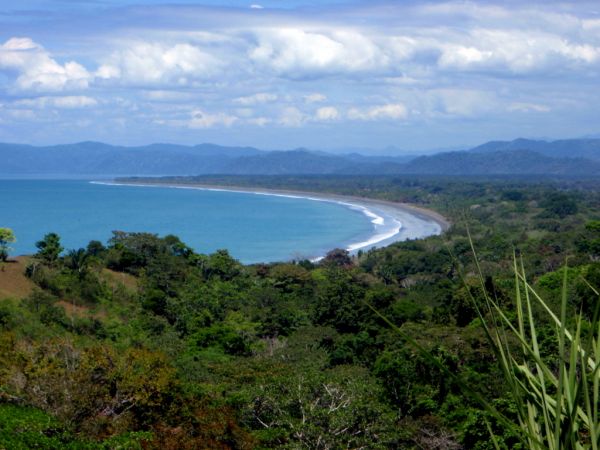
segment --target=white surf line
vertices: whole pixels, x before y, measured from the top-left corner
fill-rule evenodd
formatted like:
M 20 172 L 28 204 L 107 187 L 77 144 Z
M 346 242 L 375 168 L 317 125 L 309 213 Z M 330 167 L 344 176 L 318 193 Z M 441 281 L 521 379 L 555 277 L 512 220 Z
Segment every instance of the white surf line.
M 393 219 L 395 225 L 393 229 L 386 233 L 381 233 L 377 234 L 368 240 L 349 245 L 347 250 L 351 252 L 367 247 L 372 246 L 380 242 L 391 238 L 400 233 L 402 227 L 402 223 L 397 219 Z
M 376 233 L 367 240 L 355 243 L 348 244 L 347 251 L 352 252 L 369 246 L 373 246 L 378 243 L 392 238 L 399 233 L 402 228 L 402 223 L 393 217 L 394 226 L 390 231 L 383 233 L 377 233 L 377 227 L 385 226 L 385 219 L 363 205 L 333 199 L 318 197 L 278 193 L 274 192 L 254 191 L 222 188 L 194 186 L 188 186 L 165 184 L 121 183 L 116 182 L 90 181 L 91 184 L 115 186 L 151 187 L 199 190 L 219 192 L 229 192 L 299 199 L 332 203 L 342 205 L 354 210 L 358 210 L 370 219 Z M 321 256 L 310 261 L 318 261 L 324 257 Z

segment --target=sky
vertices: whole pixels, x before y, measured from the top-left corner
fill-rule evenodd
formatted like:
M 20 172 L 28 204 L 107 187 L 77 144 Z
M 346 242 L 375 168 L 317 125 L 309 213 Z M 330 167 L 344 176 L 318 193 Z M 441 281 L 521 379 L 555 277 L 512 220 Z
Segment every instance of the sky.
M 24 0 L 0 4 L 0 141 L 44 145 L 92 140 L 124 145 L 157 143 L 247 145 L 268 149 L 308 148 L 341 151 L 360 149 L 375 152 L 409 153 L 437 149 L 464 148 L 492 140 L 508 140 L 520 137 L 550 139 L 596 136 L 600 133 L 600 2 L 444 1 L 245 0 L 181 0 L 176 3 L 157 0 Z

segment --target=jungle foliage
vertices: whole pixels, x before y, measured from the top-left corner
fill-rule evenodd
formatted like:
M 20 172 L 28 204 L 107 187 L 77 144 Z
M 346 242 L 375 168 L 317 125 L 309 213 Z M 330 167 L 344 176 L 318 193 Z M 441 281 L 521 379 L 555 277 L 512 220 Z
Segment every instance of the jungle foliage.
M 516 287 L 525 279 L 563 321 L 565 329 L 578 328 L 581 342 L 595 342 L 597 331 L 589 327 L 597 305 L 600 282 L 600 193 L 585 183 L 530 181 L 346 177 L 340 178 L 263 178 L 264 187 L 308 189 L 415 203 L 441 212 L 453 223 L 445 235 L 368 250 L 353 256 L 336 248 L 317 264 L 306 260 L 244 266 L 224 249 L 208 255 L 197 253 L 173 235 L 161 237 L 143 232 L 115 231 L 108 243 L 93 241 L 85 248 L 63 252 L 60 237 L 50 232 L 38 244 L 39 251 L 26 270 L 38 288 L 26 299 L 0 300 L 0 448 L 411 448 L 454 449 L 527 448 L 518 401 L 511 394 L 516 388 L 505 380 L 497 342 L 489 339 L 497 321 L 489 301 L 505 310 L 507 323 L 519 324 L 523 299 L 515 297 Z M 556 339 L 556 325 L 540 304 L 532 303 L 530 320 L 536 323 L 536 363 L 552 372 L 564 342 Z M 465 385 L 510 421 L 500 420 L 464 389 Z M 515 254 L 522 263 L 521 279 L 515 279 Z M 259 180 L 227 178 L 229 184 L 241 185 Z M 510 337 L 502 346 L 519 349 L 519 340 Z M 400 335 L 385 320 L 399 327 Z

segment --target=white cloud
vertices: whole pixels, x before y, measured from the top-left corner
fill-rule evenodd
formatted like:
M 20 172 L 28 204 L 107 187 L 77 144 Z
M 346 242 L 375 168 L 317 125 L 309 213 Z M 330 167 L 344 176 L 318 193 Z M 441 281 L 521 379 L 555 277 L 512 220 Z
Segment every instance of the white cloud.
M 193 129 L 207 129 L 222 126 L 229 127 L 238 121 L 238 117 L 223 112 L 209 113 L 199 109 L 195 109 L 189 112 L 189 119 L 155 119 L 154 123 L 161 125 L 167 125 L 175 127 L 183 127 Z
M 513 112 L 535 112 L 544 113 L 552 111 L 548 106 L 544 105 L 537 104 L 531 103 L 524 103 L 516 102 L 510 104 L 507 109 L 508 111 Z
M 242 117 L 247 118 L 252 117 L 254 114 L 254 110 L 251 108 L 238 108 L 235 110 L 235 114 L 239 117 Z
M 341 141 L 372 140 L 378 121 L 412 121 L 409 133 L 430 139 L 429 128 L 445 133 L 448 118 L 471 132 L 470 143 L 485 135 L 543 134 L 551 122 L 561 126 L 551 128 L 558 135 L 595 133 L 599 95 L 595 81 L 600 70 L 600 22 L 591 2 L 560 3 L 444 0 L 431 2 L 360 2 L 317 15 L 312 10 L 268 8 L 261 11 L 251 11 L 249 1 L 245 8 L 148 6 L 144 11 L 106 9 L 84 34 L 81 27 L 63 28 L 47 19 L 61 33 L 42 43 L 22 36 L 0 44 L 0 100 L 26 123 L 28 114 L 66 128 L 74 122 L 73 113 L 63 112 L 61 108 L 93 107 L 96 100 L 102 107 L 103 125 L 99 128 L 109 139 L 118 139 L 108 130 L 156 139 L 158 133 L 142 127 L 153 120 L 173 127 L 224 128 L 214 133 L 215 139 L 234 140 L 226 126 L 266 126 L 247 138 L 284 132 L 279 126 L 307 128 L 305 133 L 295 131 L 290 138 L 316 142 L 325 128 L 332 129 Z M 184 140 L 196 134 L 183 129 L 160 130 L 168 140 Z M 47 132 L 57 141 L 58 127 Z M 316 125 L 329 120 L 335 129 Z M 560 121 L 566 110 L 574 112 Z M 121 120 L 122 130 L 113 125 Z M 56 47 L 63 37 L 67 43 Z
M 585 63 L 592 64 L 596 62 L 600 59 L 600 47 L 597 47 L 585 44 L 581 45 L 573 45 L 565 44 L 562 50 L 563 54 L 576 61 L 580 61 Z
M 184 92 L 175 90 L 158 90 L 154 90 L 142 91 L 141 96 L 145 99 L 152 101 L 169 103 L 170 102 L 176 102 L 174 103 L 184 102 L 192 100 L 193 95 L 188 92 Z
M 0 46 L 0 70 L 16 72 L 17 76 L 15 83 L 17 89 L 43 92 L 54 91 L 60 91 L 68 89 L 80 89 L 87 88 L 91 77 L 88 71 L 81 65 L 74 61 L 70 61 L 63 64 L 58 63 L 44 48 L 29 38 L 11 38 Z
M 85 96 L 71 96 L 51 97 L 45 96 L 32 99 L 24 99 L 16 101 L 14 104 L 18 106 L 32 107 L 42 109 L 50 107 L 65 109 L 74 109 L 93 106 L 98 104 L 97 100 L 91 97 Z
M 8 111 L 9 115 L 14 118 L 18 120 L 33 120 L 37 119 L 37 115 L 36 114 L 33 110 L 29 109 L 14 109 Z
M 483 115 L 498 109 L 501 105 L 493 92 L 473 89 L 443 88 L 445 89 L 432 89 L 424 92 L 421 99 L 425 104 L 426 112 L 431 116 L 436 116 L 440 115 L 462 117 L 471 117 Z
M 261 127 L 262 127 L 272 122 L 272 120 L 268 118 L 264 117 L 258 117 L 256 118 L 248 119 L 247 122 L 248 124 L 255 125 Z
M 10 39 L 2 45 L 2 48 L 6 50 L 22 51 L 29 50 L 43 50 L 41 46 L 33 41 L 32 39 L 28 38 L 15 38 Z
M 365 109 L 353 108 L 348 111 L 348 118 L 354 120 L 401 120 L 407 118 L 408 114 L 407 109 L 404 104 L 398 103 L 388 104 L 375 106 Z
M 417 52 L 432 44 L 426 40 L 400 35 L 402 36 L 392 36 L 384 42 L 386 48 L 394 58 L 395 63 L 408 60 L 414 57 Z
M 210 114 L 203 111 L 199 109 L 192 111 L 192 117 L 187 123 L 188 128 L 211 128 L 218 125 L 229 127 L 239 119 L 234 116 L 223 113 Z
M 188 85 L 195 80 L 207 79 L 218 73 L 223 63 L 211 54 L 195 46 L 185 43 L 181 43 L 173 45 L 167 45 L 160 43 L 139 42 L 113 53 L 105 64 L 101 65 L 96 72 L 96 77 L 107 80 L 119 80 L 127 83 L 138 84 L 168 84 L 178 86 Z
M 338 119 L 340 115 L 338 111 L 335 107 L 327 106 L 329 107 L 322 107 L 318 109 L 317 108 L 316 114 L 315 116 L 317 120 L 322 121 L 329 121 Z
M 328 32 L 317 32 L 296 28 L 274 28 L 256 30 L 258 44 L 250 50 L 248 55 L 251 61 L 280 75 L 291 78 L 300 78 L 308 76 L 361 71 L 378 70 L 388 63 L 387 56 L 381 52 L 377 45 L 363 34 L 348 30 L 336 30 Z
M 382 79 L 388 84 L 393 85 L 413 85 L 422 84 L 426 80 L 405 76 L 407 75 L 403 75 L 395 77 L 386 77 Z
M 585 30 L 597 31 L 600 30 L 600 19 L 585 19 L 581 21 L 582 28 Z
M 325 101 L 328 98 L 324 95 L 319 93 L 312 93 L 307 95 L 306 96 L 305 94 L 304 99 L 306 103 L 317 103 Z
M 246 106 L 276 101 L 279 97 L 275 94 L 262 92 L 247 96 L 241 97 L 234 99 L 234 102 L 242 105 L 246 105 Z
M 304 124 L 308 120 L 308 116 L 295 107 L 288 107 L 284 108 L 279 119 L 279 123 L 284 126 L 291 127 L 299 127 Z
M 432 8 L 420 10 L 422 22 L 418 29 L 406 23 L 378 33 L 368 28 L 335 26 L 321 27 L 306 25 L 302 27 L 256 28 L 250 30 L 257 43 L 247 51 L 248 61 L 258 66 L 259 71 L 269 70 L 280 76 L 293 79 L 316 78 L 334 75 L 353 77 L 366 72 L 391 77 L 400 75 L 405 79 L 417 79 L 425 72 L 430 78 L 437 70 L 470 71 L 484 71 L 493 76 L 499 72 L 524 73 L 551 68 L 561 70 L 564 65 L 590 65 L 600 62 L 600 36 L 596 36 L 594 24 L 588 21 L 585 30 L 582 21 L 560 15 L 543 14 L 540 23 L 554 24 L 546 27 L 531 26 L 534 19 L 533 12 L 527 26 L 512 26 L 514 14 L 502 7 L 484 8 L 451 3 L 437 6 L 434 11 L 465 8 L 468 12 L 461 20 L 466 20 L 462 27 L 441 26 L 432 19 Z M 485 10 L 487 20 L 476 21 L 474 13 Z M 557 25 L 561 20 L 568 31 L 562 30 Z
M 561 68 L 565 65 L 580 64 L 593 64 L 600 59 L 600 48 L 586 43 L 575 43 L 559 35 L 545 32 L 526 30 L 475 29 L 468 35 L 447 44 L 440 44 L 441 53 L 438 63 L 441 68 L 459 70 L 463 71 L 488 69 L 521 73 L 525 73 L 551 67 Z

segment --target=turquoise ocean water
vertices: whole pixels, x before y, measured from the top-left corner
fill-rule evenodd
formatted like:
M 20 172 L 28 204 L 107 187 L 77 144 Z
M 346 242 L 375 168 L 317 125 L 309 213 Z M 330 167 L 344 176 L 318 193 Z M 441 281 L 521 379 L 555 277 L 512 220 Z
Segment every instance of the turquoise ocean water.
M 106 243 L 113 230 L 136 232 L 145 231 L 161 235 L 174 234 L 198 252 L 207 253 L 226 247 L 234 257 L 246 263 L 285 260 L 302 257 L 314 258 L 335 247 L 346 247 L 353 242 L 359 242 L 373 234 L 373 224 L 363 213 L 335 203 L 304 199 L 231 192 L 155 187 L 121 186 L 94 184 L 87 181 L 25 180 L 0 180 L 0 227 L 12 227 L 17 238 L 12 255 L 35 253 L 35 242 L 49 232 L 58 232 L 66 249 L 84 247 L 92 238 Z

